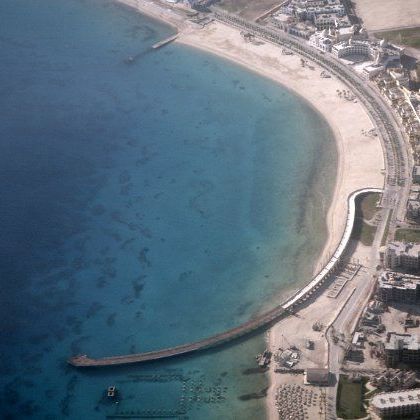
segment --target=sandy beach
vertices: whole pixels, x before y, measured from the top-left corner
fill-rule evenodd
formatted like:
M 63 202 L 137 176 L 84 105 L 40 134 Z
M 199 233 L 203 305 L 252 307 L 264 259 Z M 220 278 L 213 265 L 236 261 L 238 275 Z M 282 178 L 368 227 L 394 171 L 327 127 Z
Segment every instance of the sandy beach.
M 327 216 L 328 238 L 317 262 L 314 263 L 314 275 L 326 263 L 339 243 L 345 226 L 347 211 L 347 198 L 353 191 L 367 187 L 375 187 L 382 188 L 384 183 L 384 163 L 381 143 L 378 137 L 368 137 L 361 134 L 362 130 L 367 131 L 375 127 L 361 102 L 349 101 L 338 96 L 337 90 L 348 90 L 347 86 L 333 77 L 329 78 L 321 78 L 320 74 L 323 69 L 316 65 L 302 67 L 300 57 L 296 55 L 283 55 L 280 48 L 271 44 L 256 45 L 245 41 L 238 31 L 218 22 L 214 22 L 203 29 L 183 34 L 179 37 L 177 41 L 227 58 L 279 83 L 304 98 L 327 120 L 335 136 L 338 152 L 338 160 L 337 177 L 332 200 Z M 284 335 L 297 340 L 296 332 L 300 328 L 298 319 L 289 323 L 281 322 L 271 329 L 269 336 L 269 346 L 272 350 L 280 347 Z M 270 373 L 270 391 L 267 399 L 268 417 L 272 419 L 279 418 L 275 407 L 274 394 L 279 380 L 271 368 Z M 309 323 L 314 314 L 308 308 L 302 315 Z M 324 298 L 317 310 L 321 311 L 329 302 Z M 325 364 L 327 360 L 325 347 L 325 357 L 313 365 Z M 331 315 L 338 308 L 331 308 Z M 327 315 L 324 322 L 330 322 Z M 318 348 L 318 352 L 322 353 L 322 349 Z
M 334 77 L 323 79 L 320 75 L 323 68 L 314 64 L 303 67 L 299 55 L 283 55 L 280 47 L 266 42 L 261 45 L 245 42 L 239 31 L 219 22 L 213 22 L 203 28 L 182 23 L 181 16 L 170 9 L 162 9 L 151 2 L 140 0 L 118 0 L 118 2 L 130 6 L 147 15 L 164 21 L 177 27 L 180 31 L 176 42 L 191 46 L 221 56 L 275 81 L 302 97 L 326 119 L 334 134 L 338 151 L 338 166 L 336 184 L 331 205 L 327 214 L 328 239 L 320 256 L 313 268 L 314 275 L 326 263 L 338 244 L 344 229 L 347 211 L 347 198 L 353 191 L 368 187 L 382 188 L 384 183 L 384 162 L 381 144 L 378 137 L 368 137 L 361 134 L 362 130 L 368 131 L 375 127 L 360 101 L 350 101 L 338 96 L 337 91 L 350 89 Z
M 257 45 L 245 42 L 238 31 L 218 22 L 214 22 L 203 29 L 181 34 L 177 41 L 225 57 L 281 84 L 304 98 L 326 119 L 334 133 L 339 157 L 336 185 L 327 219 L 329 233 L 327 242 L 317 264 L 314 265 L 314 274 L 326 262 L 338 244 L 344 229 L 347 211 L 347 198 L 355 190 L 366 187 L 383 187 L 384 179 L 382 171 L 384 167 L 381 143 L 377 137 L 367 137 L 362 135 L 360 131 L 375 128 L 368 114 L 359 101 L 355 102 L 340 98 L 337 94 L 337 90 L 349 90 L 344 84 L 334 78 L 321 78 L 320 74 L 323 69 L 316 65 L 302 67 L 300 57 L 296 55 L 281 55 L 281 48 L 268 43 Z
M 344 230 L 347 211 L 347 198 L 353 191 L 366 187 L 383 187 L 384 179 L 383 171 L 384 165 L 381 143 L 378 137 L 368 137 L 361 134 L 362 130 L 368 131 L 374 127 L 369 115 L 359 101 L 349 101 L 338 96 L 337 90 L 349 90 L 343 83 L 334 78 L 321 78 L 320 74 L 323 69 L 316 65 L 302 67 L 300 57 L 295 55 L 282 55 L 280 48 L 271 44 L 255 45 L 244 41 L 239 32 L 220 23 L 214 23 L 201 30 L 181 35 L 178 41 L 225 57 L 281 84 L 304 98 L 327 120 L 335 136 L 338 152 L 338 160 L 337 177 L 332 200 L 327 216 L 328 237 L 323 250 L 314 266 L 314 275 L 326 263 L 338 244 Z M 306 318 L 306 324 L 313 320 L 313 308 L 307 308 L 301 315 L 301 320 L 295 319 L 290 322 L 281 322 L 272 328 L 269 334 L 269 349 L 274 350 L 283 345 L 284 335 L 295 341 L 303 338 L 296 335 L 296 331 L 302 331 L 302 320 Z M 280 380 L 270 368 L 270 389 L 267 400 L 267 412 L 270 419 L 278 418 L 275 403 L 275 392 Z M 324 308 L 330 305 L 324 296 L 316 306 L 317 315 L 327 326 L 339 306 L 330 308 L 323 320 L 322 313 Z M 317 353 L 325 355 L 318 360 L 312 365 L 321 367 L 327 363 L 327 353 L 326 342 L 319 344 Z
M 157 5 L 150 1 L 142 0 L 115 0 L 115 2 L 125 5 L 134 9 L 143 14 L 155 19 L 160 20 L 173 27 L 180 30 L 185 29 L 188 25 L 186 24 L 185 17 L 181 15 L 170 7 L 164 8 Z

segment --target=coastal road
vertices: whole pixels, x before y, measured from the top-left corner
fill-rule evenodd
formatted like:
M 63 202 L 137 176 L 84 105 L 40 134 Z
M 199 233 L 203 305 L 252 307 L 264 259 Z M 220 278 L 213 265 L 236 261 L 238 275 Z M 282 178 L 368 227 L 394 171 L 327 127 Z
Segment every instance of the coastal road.
M 357 287 L 333 324 L 335 331 L 350 334 L 354 325 L 366 304 L 375 284 L 374 274 L 379 261 L 379 250 L 383 236 L 387 226 L 388 218 L 392 211 L 388 238 L 392 235 L 399 221 L 404 220 L 405 214 L 405 208 L 411 182 L 412 159 L 409 146 L 396 115 L 373 83 L 362 79 L 353 69 L 347 66 L 330 54 L 322 54 L 307 45 L 304 41 L 280 31 L 275 31 L 269 28 L 245 20 L 237 16 L 228 14 L 214 9 L 214 15 L 216 19 L 290 50 L 320 65 L 344 82 L 358 97 L 365 106 L 372 121 L 377 128 L 383 149 L 386 173 L 382 205 L 383 209 L 381 222 L 379 223 L 365 270 L 361 272 Z M 343 358 L 345 343 L 333 343 L 331 333 L 332 327 L 327 332 L 327 338 L 329 345 L 329 368 L 337 380 Z M 329 418 L 337 418 L 335 413 L 337 384 L 328 388 L 327 397 Z
M 327 391 L 327 401 L 329 408 L 327 417 L 332 419 L 336 418 L 336 403 L 337 389 L 340 369 L 343 362 L 346 344 L 341 341 L 334 344 L 332 330 L 338 334 L 343 333 L 347 338 L 351 335 L 361 314 L 367 303 L 375 285 L 375 280 L 373 276 L 376 272 L 376 267 L 379 263 L 379 250 L 384 232 L 386 228 L 388 216 L 390 209 L 383 209 L 382 219 L 377 228 L 373 244 L 372 244 L 367 265 L 360 270 L 358 274 L 357 285 L 352 294 L 331 326 L 328 330 L 326 337 L 328 342 L 329 352 L 328 358 L 330 371 L 335 378 L 334 385 L 329 387 Z

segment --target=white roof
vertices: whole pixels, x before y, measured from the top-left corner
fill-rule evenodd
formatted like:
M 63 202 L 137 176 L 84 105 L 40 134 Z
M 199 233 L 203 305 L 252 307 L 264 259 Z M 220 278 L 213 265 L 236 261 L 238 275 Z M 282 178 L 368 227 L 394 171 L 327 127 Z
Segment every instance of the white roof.
M 393 392 L 377 394 L 371 399 L 371 404 L 379 409 L 390 408 L 400 406 L 407 406 L 416 404 L 420 404 L 420 390 L 412 390 Z

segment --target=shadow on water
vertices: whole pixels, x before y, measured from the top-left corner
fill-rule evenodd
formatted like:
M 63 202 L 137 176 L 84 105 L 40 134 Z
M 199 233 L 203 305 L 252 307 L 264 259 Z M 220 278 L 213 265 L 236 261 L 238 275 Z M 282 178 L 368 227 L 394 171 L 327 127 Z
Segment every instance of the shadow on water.
M 123 63 L 129 66 L 135 65 L 141 59 L 147 56 L 153 52 L 155 52 L 155 50 L 154 49 L 150 47 L 150 48 L 137 54 L 128 56 L 128 57 L 123 60 Z

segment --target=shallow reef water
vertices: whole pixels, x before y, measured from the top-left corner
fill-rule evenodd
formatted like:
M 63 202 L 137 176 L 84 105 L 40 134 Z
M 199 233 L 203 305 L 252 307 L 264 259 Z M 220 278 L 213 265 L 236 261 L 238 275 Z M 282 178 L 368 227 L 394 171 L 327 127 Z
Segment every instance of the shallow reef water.
M 172 29 L 108 0 L 1 0 L 0 43 L 3 57 L 0 61 L 0 167 L 1 281 L 0 308 L 0 406 L 4 419 L 102 419 L 107 415 L 124 412 L 149 417 L 158 413 L 193 419 L 255 419 L 264 417 L 264 397 L 267 384 L 265 373 L 255 369 L 255 354 L 264 349 L 264 333 L 198 355 L 136 366 L 93 370 L 76 370 L 65 362 L 70 355 L 85 354 L 96 357 L 146 351 L 197 340 L 238 325 L 259 312 L 276 304 L 281 290 L 304 283 L 312 271 L 311 257 L 318 254 L 325 238 L 324 219 L 335 176 L 335 145 L 327 124 L 307 103 L 270 81 L 222 59 L 174 43 L 155 52 L 150 46 L 171 34 Z M 122 399 L 118 405 L 103 398 L 109 385 L 116 385 Z

